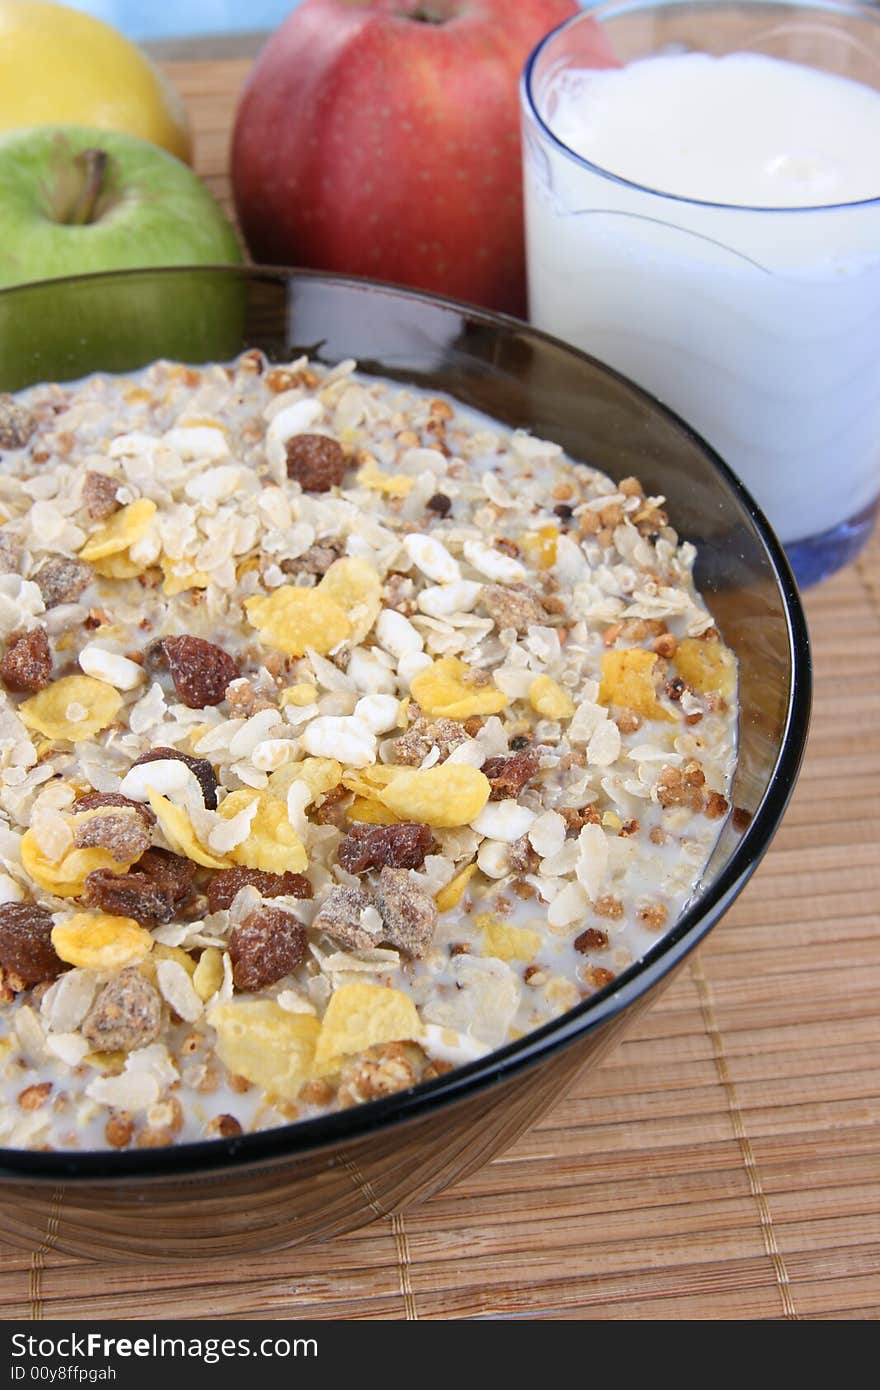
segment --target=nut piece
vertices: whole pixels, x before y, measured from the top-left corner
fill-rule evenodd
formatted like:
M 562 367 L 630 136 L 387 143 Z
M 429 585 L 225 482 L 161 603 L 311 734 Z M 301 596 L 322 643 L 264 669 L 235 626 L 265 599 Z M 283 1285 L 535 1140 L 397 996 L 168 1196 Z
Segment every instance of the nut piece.
M 340 558 L 344 550 L 344 541 L 327 539 L 312 545 L 301 555 L 293 559 L 286 559 L 281 562 L 281 569 L 286 574 L 306 573 L 321 577 Z
M 46 608 L 49 609 L 63 603 L 75 603 L 93 580 L 93 572 L 90 566 L 81 561 L 58 555 L 50 558 L 43 564 L 33 577 L 34 581 L 40 589 Z
M 171 921 L 191 894 L 196 865 L 186 858 L 161 849 L 149 849 L 128 873 L 116 874 L 106 869 L 95 870 L 87 876 L 82 901 L 86 906 L 132 918 L 143 925 L 150 926 Z
M 247 917 L 232 932 L 229 939 L 229 953 L 233 968 L 233 981 L 238 990 L 255 991 L 275 982 L 293 971 L 304 959 L 307 949 L 307 936 L 305 928 L 292 914 L 276 908 L 262 907 Z
M 1 393 L 0 398 L 0 451 L 20 449 L 27 444 L 36 427 L 36 420 L 29 410 L 7 393 Z
M 417 1084 L 424 1077 L 428 1062 L 427 1056 L 417 1042 L 401 1041 L 374 1045 L 355 1057 L 347 1058 L 341 1068 L 338 1096 L 341 1105 L 345 1107 L 382 1097 Z
M 206 1126 L 205 1135 L 209 1138 L 234 1138 L 243 1134 L 243 1128 L 239 1121 L 233 1116 L 229 1114 L 223 1114 L 212 1117 Z
M 415 958 L 424 955 L 432 939 L 437 917 L 437 908 L 433 898 L 411 881 L 408 870 L 387 867 L 382 869 L 377 888 L 376 905 L 385 925 L 381 940 Z
M 469 739 L 462 724 L 455 720 L 443 717 L 431 722 L 420 713 L 416 713 L 406 733 L 392 743 L 394 762 L 418 767 L 434 746 L 438 748 L 440 755 L 438 762 L 443 762 L 455 748 Z
M 375 946 L 380 938 L 378 933 L 370 933 L 362 924 L 362 914 L 374 905 L 367 893 L 358 888 L 333 887 L 328 894 L 312 924 L 316 931 L 321 931 L 345 947 L 356 949 L 365 949 Z
M 82 1026 L 83 1035 L 96 1051 L 117 1051 L 128 1052 L 147 1045 L 155 1040 L 160 1032 L 162 1016 L 162 1003 L 160 994 L 135 966 L 122 971 L 100 991 Z
M 534 591 L 523 585 L 504 585 L 490 584 L 482 587 L 481 602 L 499 630 L 511 628 L 521 635 L 527 631 L 529 625 L 546 623 L 547 615 L 538 595 Z
M 90 517 L 95 520 L 105 520 L 121 507 L 116 495 L 118 484 L 116 480 L 100 472 L 90 470 L 86 472 L 83 484 L 83 503 Z
M 430 826 L 415 822 L 401 822 L 391 825 L 353 824 L 338 848 L 338 862 L 351 873 L 357 874 L 387 866 L 404 869 L 418 869 L 423 865 L 426 854 L 430 853 L 435 841 Z
M 0 531 L 0 574 L 20 572 L 22 556 L 22 545 L 17 539 Z
M 201 788 L 205 807 L 210 810 L 217 810 L 217 778 L 213 767 L 209 760 L 186 754 L 170 747 L 156 747 L 139 756 L 133 763 L 133 767 L 154 761 L 173 760 L 182 762 L 193 772 Z
M 593 928 L 587 928 L 573 942 L 574 950 L 586 955 L 593 951 L 607 949 L 609 942 L 608 933 L 601 929 Z
M 20 629 L 13 632 L 9 637 L 5 653 L 0 661 L 0 678 L 8 690 L 32 693 L 44 688 L 50 683 L 53 663 L 50 645 L 44 628 L 37 627 L 28 631 Z
M 303 874 L 288 871 L 281 874 L 239 866 L 217 872 L 209 882 L 206 891 L 210 913 L 228 909 L 240 889 L 247 886 L 254 886 L 265 900 L 281 896 L 289 896 L 304 900 L 313 898 L 312 884 Z
M 47 910 L 33 903 L 5 903 L 0 906 L 0 960 L 5 984 L 15 991 L 54 979 L 65 969 L 51 942 L 53 918 Z
M 163 638 L 163 647 L 178 698 L 188 707 L 196 709 L 218 704 L 224 699 L 226 688 L 239 674 L 236 662 L 221 648 L 203 639 L 188 635 Z
M 297 434 L 286 441 L 286 464 L 288 477 L 300 483 L 304 491 L 326 492 L 343 481 L 346 466 L 344 453 L 338 441 L 326 436 L 317 434 Z
M 501 756 L 488 759 L 481 770 L 491 783 L 490 800 L 501 800 L 517 797 L 522 789 L 539 773 L 539 752 L 533 748 L 528 748 L 506 757 Z

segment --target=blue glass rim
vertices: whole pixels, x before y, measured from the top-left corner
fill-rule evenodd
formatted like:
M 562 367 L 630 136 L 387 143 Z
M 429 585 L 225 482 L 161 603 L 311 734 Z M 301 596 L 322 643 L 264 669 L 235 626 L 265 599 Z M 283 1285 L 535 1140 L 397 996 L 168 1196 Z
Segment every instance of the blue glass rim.
M 767 851 L 791 797 L 806 747 L 812 700 L 812 665 L 809 633 L 798 587 L 782 546 L 757 503 L 717 452 L 679 415 L 615 369 L 570 344 L 516 318 L 441 296 L 371 279 L 327 272 L 266 266 L 181 266 L 107 272 L 57 279 L 52 285 L 179 276 L 202 274 L 243 282 L 284 282 L 292 277 L 438 305 L 494 332 L 515 331 L 552 346 L 622 382 L 702 448 L 726 488 L 736 496 L 759 539 L 785 615 L 790 677 L 782 737 L 767 787 L 747 829 L 710 887 L 700 889 L 672 928 L 607 985 L 560 1016 L 518 1039 L 416 1087 L 319 1117 L 300 1120 L 230 1139 L 206 1139 L 145 1150 L 60 1150 L 48 1152 L 0 1147 L 0 1193 L 4 1183 L 58 1184 L 136 1183 L 182 1176 L 205 1177 L 282 1164 L 369 1138 L 371 1133 L 413 1121 L 512 1078 L 617 1017 L 678 966 L 704 938 L 737 897 Z M 0 298 L 35 288 L 50 282 L 33 282 L 0 290 Z
M 727 203 L 693 198 L 655 188 L 626 178 L 587 159 L 575 151 L 556 135 L 539 110 L 534 91 L 535 66 L 545 51 L 562 32 L 591 19 L 620 16 L 646 10 L 670 10 L 676 7 L 711 8 L 775 9 L 812 10 L 839 18 L 856 17 L 876 25 L 880 35 L 880 11 L 838 0 L 595 0 L 577 14 L 559 24 L 540 41 L 527 59 L 520 82 L 521 105 L 552 145 L 577 166 L 625 188 L 669 202 L 733 213 L 782 214 L 817 214 L 880 207 L 880 192 L 874 197 L 843 203 L 790 206 L 767 206 Z

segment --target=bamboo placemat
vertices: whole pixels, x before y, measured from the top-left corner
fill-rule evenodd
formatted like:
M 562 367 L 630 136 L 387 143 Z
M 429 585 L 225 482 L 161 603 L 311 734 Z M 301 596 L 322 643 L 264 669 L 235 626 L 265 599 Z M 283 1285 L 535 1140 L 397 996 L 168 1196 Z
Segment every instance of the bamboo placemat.
M 880 1312 L 880 876 L 880 536 L 858 564 L 807 596 L 817 672 L 814 718 L 806 764 L 781 832 L 745 894 L 669 990 L 598 1070 L 591 1070 L 539 1126 L 487 1169 L 419 1208 L 323 1246 L 220 1262 L 100 1265 L 77 1261 L 52 1249 L 52 1236 L 31 1254 L 0 1246 L 0 1316 L 67 1319 L 209 1317 L 415 1318 L 473 1316 L 596 1318 L 875 1318 Z M 234 103 L 247 63 L 169 64 L 197 125 L 197 164 L 221 200 L 228 202 L 225 143 Z

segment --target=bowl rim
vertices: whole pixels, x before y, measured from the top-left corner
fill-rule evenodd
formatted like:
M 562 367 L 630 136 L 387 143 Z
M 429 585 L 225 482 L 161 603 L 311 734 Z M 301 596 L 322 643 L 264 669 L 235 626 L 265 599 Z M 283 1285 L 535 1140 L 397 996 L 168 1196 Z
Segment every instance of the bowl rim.
M 281 266 L 181 265 L 118 270 L 28 282 L 0 289 L 0 299 L 44 286 L 199 273 L 256 282 L 312 281 L 365 293 L 375 292 L 442 307 L 492 329 L 529 334 L 627 386 L 701 449 L 723 484 L 742 506 L 765 553 L 781 601 L 786 623 L 791 677 L 782 738 L 764 796 L 729 859 L 709 888 L 697 894 L 673 927 L 613 981 L 560 1016 L 512 1042 L 431 1081 L 341 1111 L 227 1139 L 205 1139 L 154 1149 L 41 1152 L 0 1146 L 0 1183 L 29 1183 L 36 1187 L 61 1180 L 80 1186 L 103 1181 L 134 1182 L 150 1179 L 216 1175 L 302 1159 L 425 1116 L 508 1080 L 618 1017 L 685 958 L 700 942 L 736 898 L 767 851 L 791 797 L 805 749 L 812 699 L 812 669 L 809 632 L 799 592 L 780 542 L 752 496 L 715 450 L 685 420 L 627 377 L 591 355 L 521 319 L 444 296 L 366 277 Z

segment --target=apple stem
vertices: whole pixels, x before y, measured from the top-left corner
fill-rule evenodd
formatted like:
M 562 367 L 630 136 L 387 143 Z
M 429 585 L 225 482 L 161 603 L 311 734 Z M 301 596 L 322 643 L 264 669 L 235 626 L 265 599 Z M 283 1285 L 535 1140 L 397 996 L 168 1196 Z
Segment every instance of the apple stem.
M 72 203 L 61 220 L 68 225 L 84 226 L 92 221 L 98 199 L 101 193 L 108 160 L 107 152 L 100 149 L 88 148 L 77 155 L 73 161 L 78 171 L 81 171 L 82 177 Z

